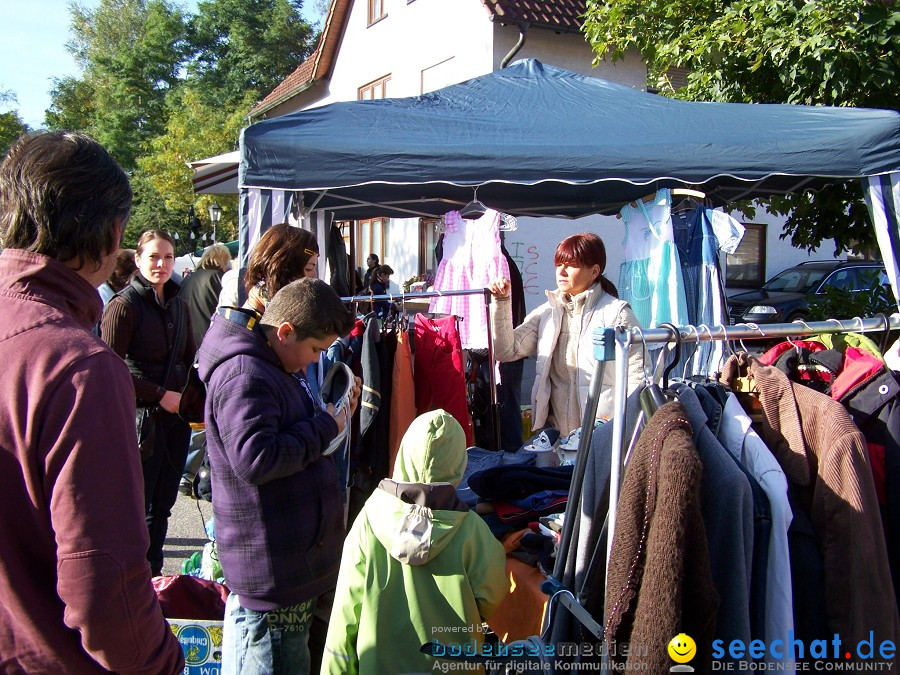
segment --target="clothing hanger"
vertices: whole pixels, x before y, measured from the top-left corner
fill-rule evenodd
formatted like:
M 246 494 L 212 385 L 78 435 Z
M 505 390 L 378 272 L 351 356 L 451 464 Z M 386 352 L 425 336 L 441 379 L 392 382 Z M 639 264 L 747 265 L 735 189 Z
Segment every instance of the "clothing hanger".
M 642 196 L 639 201 L 645 203 L 649 203 L 653 202 L 656 198 L 658 191 Z M 639 208 L 638 200 L 632 201 L 629 205 L 633 208 Z M 621 219 L 621 212 L 616 215 L 616 219 Z
M 463 207 L 459 212 L 461 217 L 466 220 L 476 220 L 482 217 L 487 210 L 487 207 L 477 199 L 477 190 L 479 186 L 475 186 L 472 200 Z
M 874 316 L 882 319 L 884 326 L 882 337 L 879 346 L 880 354 L 883 356 L 888 346 L 888 342 L 890 331 L 890 320 L 887 314 L 883 312 L 881 312 L 874 315 Z
M 710 362 L 713 351 L 713 346 L 715 343 L 713 333 L 710 327 L 705 324 L 699 324 L 698 328 L 703 328 L 708 332 L 710 340 L 709 341 L 709 349 L 706 354 L 701 373 L 704 381 L 710 381 L 709 370 Z M 699 347 L 699 341 L 698 343 L 698 349 Z
M 721 372 L 725 362 L 726 356 L 736 356 L 736 352 L 733 346 L 732 341 L 727 339 L 727 330 L 725 324 L 720 324 L 714 327 L 718 328 L 721 327 L 722 331 L 726 338 L 723 342 L 723 349 L 717 365 L 717 371 Z
M 513 231 L 517 230 L 517 220 L 515 216 L 504 213 L 500 214 L 499 230 L 504 231 Z
M 645 387 L 642 391 L 639 397 L 640 407 L 644 414 L 645 419 L 649 419 L 667 400 L 663 392 L 655 381 L 652 374 L 647 367 L 646 363 L 647 345 L 642 330 L 638 325 L 634 328 L 638 333 L 641 339 L 642 349 L 642 365 L 645 381 Z
M 685 382 L 689 380 L 687 373 L 689 367 L 696 358 L 700 345 L 700 334 L 697 328 L 692 325 L 687 325 L 689 335 L 693 332 L 697 337 L 696 346 L 694 352 L 686 359 L 682 374 L 681 380 Z
M 683 195 L 685 196 L 694 197 L 698 199 L 705 199 L 707 194 L 699 190 L 688 188 L 674 188 L 670 191 L 673 196 L 679 196 Z
M 673 331 L 675 335 L 675 340 L 674 359 L 664 368 L 662 379 L 662 386 L 663 390 L 668 389 L 669 382 L 668 378 L 669 374 L 675 367 L 680 359 L 681 351 L 681 335 L 679 329 L 674 324 L 668 323 L 661 323 L 658 327 L 666 327 Z

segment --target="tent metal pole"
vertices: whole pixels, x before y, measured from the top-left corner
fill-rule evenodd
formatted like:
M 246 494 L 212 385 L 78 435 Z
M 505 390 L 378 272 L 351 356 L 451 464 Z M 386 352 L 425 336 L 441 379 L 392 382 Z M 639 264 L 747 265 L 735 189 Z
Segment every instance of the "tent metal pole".
M 485 309 L 488 349 L 488 360 L 491 406 L 491 417 L 493 432 L 493 450 L 498 451 L 501 449 L 501 436 L 500 431 L 499 408 L 497 396 L 492 330 L 491 326 L 490 305 L 493 296 L 489 288 L 483 288 Z

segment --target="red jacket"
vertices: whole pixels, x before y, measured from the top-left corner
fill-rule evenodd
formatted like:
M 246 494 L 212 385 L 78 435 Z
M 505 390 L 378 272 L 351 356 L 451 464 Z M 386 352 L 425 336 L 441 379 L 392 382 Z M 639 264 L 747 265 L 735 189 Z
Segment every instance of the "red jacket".
M 0 673 L 93 673 L 106 672 L 160 674 L 182 672 L 183 653 L 164 619 L 151 583 L 146 554 L 149 542 L 144 516 L 142 475 L 134 427 L 134 388 L 126 365 L 91 331 L 103 307 L 97 291 L 76 272 L 45 256 L 7 249 L 0 253 L 0 496 Z

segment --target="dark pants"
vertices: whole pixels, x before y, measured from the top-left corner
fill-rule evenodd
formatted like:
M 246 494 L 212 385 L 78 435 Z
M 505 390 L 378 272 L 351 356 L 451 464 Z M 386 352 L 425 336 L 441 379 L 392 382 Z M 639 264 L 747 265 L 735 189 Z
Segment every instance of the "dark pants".
M 147 558 L 150 563 L 153 576 L 161 575 L 163 563 L 163 549 L 167 532 L 168 520 L 178 495 L 178 488 L 185 464 L 191 432 L 190 426 L 176 414 L 169 413 L 161 409 L 155 411 L 156 433 L 154 452 L 150 457 L 142 462 L 144 489 L 145 512 L 150 541 Z

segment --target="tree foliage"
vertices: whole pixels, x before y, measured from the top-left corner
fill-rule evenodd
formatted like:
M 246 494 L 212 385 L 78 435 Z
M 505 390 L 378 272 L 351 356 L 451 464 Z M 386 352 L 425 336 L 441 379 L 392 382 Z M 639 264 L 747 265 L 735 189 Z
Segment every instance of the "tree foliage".
M 631 50 L 637 50 L 648 67 L 648 82 L 667 95 L 690 100 L 872 107 L 900 110 L 900 14 L 892 3 L 867 0 L 733 0 L 588 0 L 584 31 L 598 58 L 622 59 Z M 794 245 L 814 249 L 826 238 L 834 238 L 839 248 L 857 250 L 871 247 L 875 241 L 858 183 L 831 186 L 815 195 L 794 195 L 769 201 L 769 211 L 789 216 L 783 236 L 791 236 Z M 674 66 L 688 69 L 687 85 L 675 92 L 668 74 Z
M 10 147 L 17 138 L 28 131 L 29 127 L 22 120 L 17 111 L 8 111 L 0 113 L 0 158 L 5 155 Z
M 301 2 L 294 0 L 208 0 L 198 4 L 198 13 L 191 22 L 194 57 L 188 69 L 196 79 L 199 91 L 216 97 L 213 102 L 240 102 L 249 92 L 261 97 L 270 91 L 308 55 L 311 49 L 312 27 L 300 17 Z
M 29 127 L 25 124 L 16 110 L 0 112 L 0 157 L 4 156 L 14 141 L 25 132 L 29 131 Z M 5 90 L 7 91 L 0 91 L 0 105 L 13 105 L 17 104 L 17 97 L 13 91 Z
M 45 122 L 49 128 L 85 131 L 98 139 L 130 174 L 135 199 L 124 242 L 133 246 L 141 232 L 154 226 L 179 234 L 179 243 L 189 241 L 187 210 L 192 205 L 202 222 L 213 197 L 198 197 L 193 193 L 188 162 L 235 149 L 240 130 L 251 107 L 298 66 L 313 47 L 313 28 L 300 18 L 301 0 L 200 0 L 196 15 L 187 14 L 175 0 L 100 0 L 94 7 L 72 1 L 70 5 L 72 38 L 67 45 L 82 70 L 80 76 L 55 79 Z M 225 209 L 217 231 L 219 240 L 237 235 L 237 198 L 221 194 L 214 199 Z

